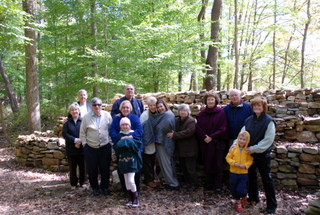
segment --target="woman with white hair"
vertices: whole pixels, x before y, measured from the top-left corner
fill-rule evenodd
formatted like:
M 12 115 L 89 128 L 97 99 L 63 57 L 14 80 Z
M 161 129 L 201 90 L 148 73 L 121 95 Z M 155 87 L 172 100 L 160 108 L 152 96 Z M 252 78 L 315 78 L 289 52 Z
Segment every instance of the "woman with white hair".
M 152 143 L 144 145 L 143 162 L 143 166 L 142 171 L 144 175 L 144 183 L 148 186 L 152 188 L 156 188 L 156 184 L 154 182 L 156 178 L 155 168 L 156 154 L 156 148 L 155 143 Z M 143 112 L 140 117 L 140 122 L 144 125 L 148 119 L 150 115 L 153 115 L 157 113 L 157 110 L 156 105 L 157 99 L 156 98 L 152 96 L 148 98 L 146 102 L 148 106 L 148 109 Z M 146 126 L 145 128 L 144 126 L 144 136 L 146 136 L 154 131 L 150 131 L 150 128 Z
M 63 126 L 62 134 L 66 141 L 66 152 L 68 157 L 69 169 L 69 178 L 71 186 L 74 187 L 82 186 L 85 180 L 85 164 L 84 153 L 81 139 L 79 137 L 80 128 L 82 120 L 82 118 L 80 115 L 80 106 L 76 102 L 69 105 L 69 115 L 67 121 Z M 79 167 L 79 177 L 78 179 L 77 172 L 77 167 Z
M 176 119 L 176 126 L 174 131 L 167 133 L 167 137 L 172 138 L 175 142 L 175 154 L 179 159 L 179 167 L 181 168 L 184 178 L 185 182 L 191 186 L 188 189 L 189 192 L 196 190 L 199 186 L 198 178 L 196 169 L 197 163 L 198 147 L 197 140 L 195 135 L 196 127 L 196 122 L 194 118 L 190 116 L 191 112 L 188 104 L 181 104 L 178 108 L 178 116 Z

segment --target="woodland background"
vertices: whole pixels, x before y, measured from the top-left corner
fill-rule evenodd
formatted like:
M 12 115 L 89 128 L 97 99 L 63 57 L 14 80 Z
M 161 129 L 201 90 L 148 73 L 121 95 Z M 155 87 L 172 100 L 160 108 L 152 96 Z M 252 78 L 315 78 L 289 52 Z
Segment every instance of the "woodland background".
M 24 128 L 30 132 L 47 128 L 47 124 L 60 115 L 66 115 L 66 107 L 76 99 L 77 90 L 84 88 L 89 92 L 89 97 L 98 96 L 107 102 L 117 93 L 122 93 L 124 83 L 135 84 L 137 93 L 156 92 L 174 92 L 191 90 L 195 91 L 204 89 L 225 90 L 236 88 L 246 91 L 270 89 L 287 89 L 320 88 L 320 64 L 318 60 L 320 56 L 319 36 L 320 18 L 320 2 L 313 0 L 224 0 L 53 0 L 0 0 L 0 72 L 2 76 L 0 80 L 0 99 L 4 105 L 3 114 L 9 127 L 28 125 Z M 12 111 L 13 118 L 7 118 Z

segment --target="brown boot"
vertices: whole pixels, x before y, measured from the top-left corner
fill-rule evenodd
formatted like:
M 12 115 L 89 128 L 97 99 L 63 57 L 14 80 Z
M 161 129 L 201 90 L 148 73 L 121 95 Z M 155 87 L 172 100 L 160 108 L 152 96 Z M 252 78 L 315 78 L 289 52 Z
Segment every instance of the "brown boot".
M 131 190 L 127 190 L 128 202 L 127 201 L 126 206 L 131 206 L 133 201 L 133 198 Z
M 138 207 L 139 205 L 138 195 L 137 192 L 132 192 L 133 199 L 132 202 L 132 206 L 134 207 Z

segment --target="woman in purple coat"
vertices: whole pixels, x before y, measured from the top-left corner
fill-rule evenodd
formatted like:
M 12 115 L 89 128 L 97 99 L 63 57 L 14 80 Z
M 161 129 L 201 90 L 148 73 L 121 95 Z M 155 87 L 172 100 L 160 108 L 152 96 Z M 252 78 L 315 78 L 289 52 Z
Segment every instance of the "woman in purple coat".
M 196 132 L 199 139 L 200 155 L 201 161 L 204 167 L 204 170 L 208 178 L 208 182 L 204 190 L 215 190 L 215 192 L 220 193 L 222 190 L 222 186 L 223 168 L 225 160 L 225 151 L 227 148 L 227 119 L 225 113 L 222 108 L 218 107 L 217 104 L 219 104 L 220 100 L 219 96 L 214 92 L 210 91 L 204 97 L 204 103 L 206 104 L 206 108 L 196 115 L 197 125 Z

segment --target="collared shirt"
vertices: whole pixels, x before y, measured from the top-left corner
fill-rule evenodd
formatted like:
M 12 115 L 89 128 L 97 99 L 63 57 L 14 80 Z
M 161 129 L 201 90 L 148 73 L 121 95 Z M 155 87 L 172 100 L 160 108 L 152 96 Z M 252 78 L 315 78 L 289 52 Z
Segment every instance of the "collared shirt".
M 98 116 L 97 116 L 92 112 L 93 113 L 92 116 L 94 119 L 98 127 L 100 126 L 101 114 Z

